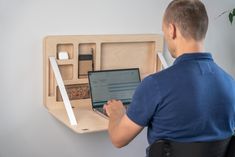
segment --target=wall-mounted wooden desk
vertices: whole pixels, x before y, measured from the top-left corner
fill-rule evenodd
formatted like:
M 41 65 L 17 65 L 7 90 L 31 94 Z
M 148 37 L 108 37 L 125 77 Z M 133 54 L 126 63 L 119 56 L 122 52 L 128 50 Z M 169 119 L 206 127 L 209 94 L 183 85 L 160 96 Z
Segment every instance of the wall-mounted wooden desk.
M 162 68 L 156 52 L 163 52 L 163 39 L 161 35 L 153 34 L 143 34 L 141 35 L 107 35 L 73 36 L 49 36 L 44 39 L 44 63 L 43 61 L 44 69 L 44 102 L 45 106 L 54 117 L 73 130 L 78 133 L 82 133 L 107 130 L 108 120 L 104 118 L 92 111 L 89 95 L 89 89 L 88 80 L 86 75 L 80 75 L 90 69 L 90 63 L 80 64 L 79 55 L 93 54 L 93 62 L 94 70 L 120 69 L 127 68 L 139 68 L 142 79 L 148 75 L 157 72 Z M 78 124 L 74 126 L 70 124 L 64 105 L 59 92 L 57 83 L 49 61 L 49 57 L 55 57 L 65 86 L 71 102 L 76 119 Z M 61 52 L 67 52 L 69 57 L 67 60 L 59 60 L 58 55 Z

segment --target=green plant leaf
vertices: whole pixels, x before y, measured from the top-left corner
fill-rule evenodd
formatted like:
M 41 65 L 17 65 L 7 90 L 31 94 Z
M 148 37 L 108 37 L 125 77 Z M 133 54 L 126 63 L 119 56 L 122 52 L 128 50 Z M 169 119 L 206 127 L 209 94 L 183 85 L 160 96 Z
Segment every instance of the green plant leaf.
M 235 16 L 235 7 L 233 10 L 233 16 Z
M 233 22 L 233 14 L 231 13 L 229 13 L 229 20 L 232 25 Z

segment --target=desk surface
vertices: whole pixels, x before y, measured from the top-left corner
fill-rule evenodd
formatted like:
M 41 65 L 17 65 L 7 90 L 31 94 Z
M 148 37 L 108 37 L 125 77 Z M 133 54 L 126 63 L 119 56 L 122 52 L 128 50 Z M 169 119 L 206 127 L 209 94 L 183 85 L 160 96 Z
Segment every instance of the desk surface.
M 77 121 L 77 126 L 72 126 L 69 121 L 66 110 L 62 108 L 63 109 L 58 109 L 48 110 L 54 117 L 71 129 L 77 133 L 84 133 L 102 131 L 107 130 L 108 126 L 108 120 L 92 110 L 90 106 L 81 106 L 73 108 L 73 111 Z

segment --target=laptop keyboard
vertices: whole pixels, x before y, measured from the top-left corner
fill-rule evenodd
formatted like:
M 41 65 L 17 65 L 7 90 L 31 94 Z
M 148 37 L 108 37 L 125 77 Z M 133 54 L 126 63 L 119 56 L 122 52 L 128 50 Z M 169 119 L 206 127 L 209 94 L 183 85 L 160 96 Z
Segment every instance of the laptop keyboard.
M 107 113 L 106 112 L 103 108 L 96 108 L 97 111 L 103 114 L 108 117 Z
M 109 117 L 106 112 L 103 108 L 96 108 L 97 111 L 103 114 L 108 117 Z M 124 109 L 125 107 L 126 111 L 129 103 L 128 104 L 124 104 Z

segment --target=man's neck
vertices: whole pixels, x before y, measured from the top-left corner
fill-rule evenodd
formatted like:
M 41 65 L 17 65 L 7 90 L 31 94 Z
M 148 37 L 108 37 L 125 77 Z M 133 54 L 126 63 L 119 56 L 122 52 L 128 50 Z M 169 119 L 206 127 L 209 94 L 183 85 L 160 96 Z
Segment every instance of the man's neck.
M 203 52 L 204 50 L 204 46 L 203 41 L 199 41 L 187 40 L 188 41 L 184 40 L 179 44 L 179 46 L 177 48 L 176 54 L 176 58 L 184 54 L 191 53 L 196 53 Z

